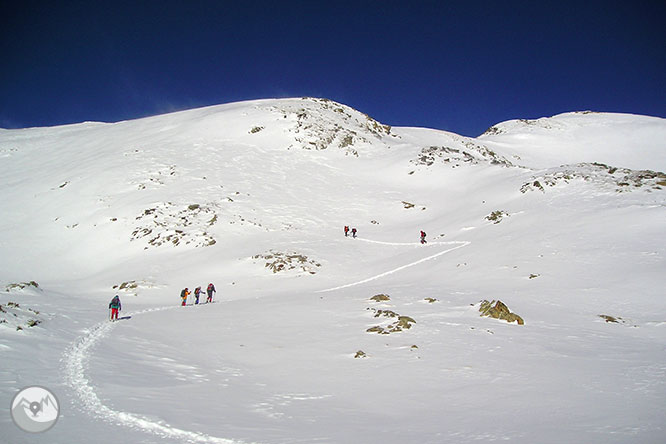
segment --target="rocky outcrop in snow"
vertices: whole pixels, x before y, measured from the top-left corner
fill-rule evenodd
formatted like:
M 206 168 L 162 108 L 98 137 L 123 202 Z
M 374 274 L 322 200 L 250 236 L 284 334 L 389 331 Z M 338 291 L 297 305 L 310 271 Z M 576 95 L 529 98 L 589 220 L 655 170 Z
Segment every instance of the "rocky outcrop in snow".
M 532 180 L 524 183 L 519 190 L 523 193 L 537 190 L 545 192 L 545 187 L 553 187 L 562 183 L 567 184 L 575 180 L 579 180 L 596 184 L 603 187 L 614 187 L 617 192 L 623 192 L 640 190 L 661 190 L 666 188 L 666 173 L 649 170 L 635 170 L 610 166 L 600 163 L 581 163 L 583 164 L 561 166 L 547 171 L 541 174 L 533 176 Z
M 284 253 L 286 252 L 277 252 L 272 250 L 266 253 L 253 256 L 253 259 L 266 259 L 265 267 L 269 269 L 274 273 L 292 270 L 296 270 L 310 274 L 316 274 L 317 268 L 321 267 L 321 264 L 308 258 L 307 256 L 294 252 Z
M 499 300 L 490 302 L 485 300 L 480 303 L 479 311 L 482 317 L 490 317 L 501 320 L 504 320 L 510 323 L 516 322 L 520 325 L 524 325 L 524 320 L 518 315 L 510 311 L 506 305 Z
M 269 110 L 283 114 L 283 119 L 290 119 L 293 123 L 288 131 L 293 134 L 295 140 L 303 149 L 324 150 L 331 147 L 345 150 L 346 154 L 358 156 L 358 151 L 355 147 L 359 145 L 375 143 L 384 137 L 392 135 L 390 126 L 382 124 L 369 116 L 344 105 L 327 99 L 309 98 L 303 98 L 300 102 L 286 101 L 278 106 L 271 106 Z

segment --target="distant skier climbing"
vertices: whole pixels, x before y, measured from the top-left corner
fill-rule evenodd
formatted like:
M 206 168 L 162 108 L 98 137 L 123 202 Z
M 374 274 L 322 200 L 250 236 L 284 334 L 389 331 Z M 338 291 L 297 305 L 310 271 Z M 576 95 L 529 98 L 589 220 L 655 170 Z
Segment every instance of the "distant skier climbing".
M 120 310 L 121 312 L 121 303 L 118 295 L 115 295 L 111 301 L 109 305 L 109 309 L 111 310 L 111 315 L 110 319 L 113 321 L 118 319 L 118 314 Z
M 180 305 L 185 306 L 186 304 L 187 298 L 190 293 L 188 289 L 189 288 L 184 288 L 181 292 L 180 296 L 182 300 L 182 304 Z
M 209 283 L 208 287 L 207 288 L 207 299 L 206 301 L 207 303 L 212 302 L 213 293 L 216 292 L 215 285 L 214 287 L 213 283 Z
M 344 231 L 345 237 L 347 237 L 349 232 L 349 226 L 344 225 L 346 226 L 344 226 Z
M 201 287 L 199 286 L 200 287 L 196 287 L 194 291 L 195 299 L 195 304 L 199 305 L 199 299 L 201 292 Z
M 423 244 L 427 243 L 426 240 L 426 234 L 422 229 L 420 232 L 420 240 L 421 244 Z
M 356 238 L 357 229 L 356 228 L 352 228 L 351 231 L 352 233 L 352 237 L 355 238 Z

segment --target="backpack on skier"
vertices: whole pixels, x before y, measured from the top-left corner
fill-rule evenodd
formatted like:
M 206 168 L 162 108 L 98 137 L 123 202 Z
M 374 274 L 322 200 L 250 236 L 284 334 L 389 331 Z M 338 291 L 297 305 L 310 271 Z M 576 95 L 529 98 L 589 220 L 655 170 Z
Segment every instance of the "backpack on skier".
M 110 321 L 118 320 L 118 314 L 121 309 L 121 303 L 118 295 L 115 295 L 113 299 L 111 301 L 109 305 L 109 309 L 111 310 L 110 317 Z
M 109 308 L 112 309 L 120 309 L 121 305 L 120 300 L 118 295 L 116 295 L 111 301 L 109 305 Z
M 182 304 L 180 305 L 184 306 L 186 305 L 187 297 L 190 293 L 188 289 L 189 288 L 186 288 L 182 290 L 180 295 L 182 300 Z

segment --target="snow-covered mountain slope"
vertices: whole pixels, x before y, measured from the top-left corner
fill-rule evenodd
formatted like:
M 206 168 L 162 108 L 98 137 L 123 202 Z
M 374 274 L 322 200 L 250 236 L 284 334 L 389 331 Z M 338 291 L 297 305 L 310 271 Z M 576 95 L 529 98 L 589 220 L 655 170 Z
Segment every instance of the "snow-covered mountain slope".
M 0 207 L 0 309 L 0 403 L 7 405 L 21 387 L 38 384 L 52 389 L 60 399 L 62 416 L 54 428 L 41 435 L 25 435 L 0 413 L 0 442 L 82 442 L 92 435 L 98 442 L 457 443 L 503 440 L 533 442 L 660 442 L 666 417 L 666 305 L 664 301 L 666 238 L 666 120 L 640 116 L 576 113 L 530 122 L 504 122 L 477 139 L 422 128 L 391 128 L 349 107 L 324 99 L 303 98 L 236 103 L 111 124 L 89 123 L 59 127 L 0 131 Z M 214 282 L 218 290 L 214 304 L 179 306 L 179 292 Z M 479 316 L 480 302 L 501 300 L 525 325 Z M 123 301 L 122 321 L 108 323 L 107 304 L 117 292 Z M 344 237 L 345 224 L 358 230 L 358 238 Z M 419 244 L 419 230 L 426 230 L 428 244 Z
M 662 118 L 622 114 L 599 113 L 586 111 L 565 114 L 533 120 L 521 119 L 501 123 L 490 128 L 479 139 L 492 148 L 506 152 L 515 163 L 535 168 L 545 168 L 558 166 L 562 164 L 590 163 L 594 162 L 632 169 L 666 171 L 666 129 Z

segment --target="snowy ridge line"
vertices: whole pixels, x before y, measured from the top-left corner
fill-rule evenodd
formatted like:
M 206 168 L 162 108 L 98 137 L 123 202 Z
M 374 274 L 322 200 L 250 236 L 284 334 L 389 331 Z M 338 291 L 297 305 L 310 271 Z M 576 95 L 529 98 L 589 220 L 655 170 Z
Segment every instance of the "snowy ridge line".
M 377 275 L 367 278 L 363 280 L 332 288 L 316 291 L 316 293 L 321 293 L 333 291 L 346 288 L 353 286 L 363 284 L 378 279 L 405 269 L 436 258 L 442 255 L 466 246 L 472 242 L 466 241 L 452 241 L 450 242 L 440 242 L 429 244 L 430 245 L 442 245 L 461 244 L 459 245 L 442 251 L 433 255 L 426 257 L 414 262 L 407 264 Z M 404 244 L 384 243 L 391 245 L 415 245 L 412 243 Z M 385 242 L 373 241 L 367 241 L 370 242 L 383 243 Z
M 221 438 L 175 428 L 161 422 L 156 422 L 132 413 L 113 410 L 102 403 L 91 385 L 86 375 L 86 370 L 92 347 L 111 332 L 117 323 L 106 321 L 97 324 L 86 334 L 81 337 L 64 352 L 63 357 L 65 368 L 66 383 L 71 387 L 82 401 L 82 409 L 86 411 L 92 416 L 105 421 L 120 424 L 124 426 L 137 428 L 149 433 L 165 438 L 178 438 L 193 443 L 238 444 L 247 444 L 243 441 Z M 180 306 L 166 306 L 134 312 L 128 315 L 132 316 L 153 312 L 177 308 Z

